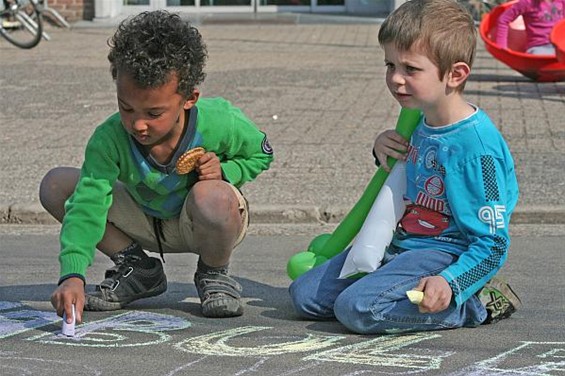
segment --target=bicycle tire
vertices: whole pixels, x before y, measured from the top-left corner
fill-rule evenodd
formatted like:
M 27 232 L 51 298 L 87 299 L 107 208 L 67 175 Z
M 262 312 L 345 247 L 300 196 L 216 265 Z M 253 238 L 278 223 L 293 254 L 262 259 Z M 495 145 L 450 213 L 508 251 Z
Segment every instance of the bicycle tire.
M 35 47 L 41 40 L 43 32 L 43 25 L 42 14 L 35 1 L 31 0 L 26 1 L 16 0 L 15 4 L 8 8 L 3 10 L 0 14 L 0 22 L 3 22 L 0 26 L 0 33 L 7 41 L 16 46 L 23 49 L 29 49 Z M 10 27 L 4 27 L 5 20 L 11 20 Z

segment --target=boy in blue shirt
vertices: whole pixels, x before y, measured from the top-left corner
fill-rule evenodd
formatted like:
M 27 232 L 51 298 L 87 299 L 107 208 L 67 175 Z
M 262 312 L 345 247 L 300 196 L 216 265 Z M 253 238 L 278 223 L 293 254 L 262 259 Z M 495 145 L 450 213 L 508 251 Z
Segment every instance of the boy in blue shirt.
M 406 161 L 407 191 L 404 198 L 407 207 L 379 269 L 358 279 L 338 279 L 348 250 L 297 278 L 289 288 L 295 308 L 301 316 L 314 319 L 336 319 L 352 331 L 363 334 L 390 333 L 471 327 L 509 317 L 520 305 L 519 299 L 505 283 L 493 278 L 506 260 L 510 242 L 507 225 L 518 198 L 518 188 L 512 157 L 504 140 L 492 122 L 482 110 L 464 100 L 462 94 L 465 83 L 470 74 L 476 47 L 476 30 L 472 18 L 457 2 L 450 0 L 412 0 L 403 4 L 386 19 L 379 31 L 379 42 L 385 51 L 386 83 L 391 93 L 402 107 L 422 109 L 422 117 L 409 143 L 393 131 L 383 132 L 375 142 L 375 155 L 386 169 L 386 155 Z M 412 304 L 405 293 L 409 290 L 423 291 L 424 297 L 419 305 Z

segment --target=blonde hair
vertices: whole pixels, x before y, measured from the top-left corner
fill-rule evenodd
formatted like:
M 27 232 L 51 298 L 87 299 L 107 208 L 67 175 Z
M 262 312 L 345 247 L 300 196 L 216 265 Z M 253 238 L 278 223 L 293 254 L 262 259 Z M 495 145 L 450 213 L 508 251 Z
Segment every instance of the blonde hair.
M 388 43 L 394 43 L 398 49 L 406 51 L 413 47 L 425 54 L 439 69 L 440 78 L 441 80 L 456 62 L 463 62 L 471 67 L 475 58 L 477 39 L 477 31 L 470 13 L 455 0 L 408 0 L 389 15 L 381 26 L 378 35 L 378 39 L 381 46 Z

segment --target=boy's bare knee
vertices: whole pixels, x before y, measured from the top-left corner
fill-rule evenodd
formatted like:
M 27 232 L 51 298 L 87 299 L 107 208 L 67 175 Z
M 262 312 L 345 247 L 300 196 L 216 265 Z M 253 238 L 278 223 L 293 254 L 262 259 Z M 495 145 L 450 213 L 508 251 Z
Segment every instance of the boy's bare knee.
M 49 211 L 57 206 L 64 205 L 64 203 L 72 193 L 78 179 L 78 170 L 64 167 L 59 167 L 50 169 L 40 182 L 39 191 L 39 200 L 43 207 Z
M 189 196 L 189 204 L 192 210 L 211 220 L 219 214 L 225 218 L 226 213 L 234 212 L 232 213 L 237 214 L 237 198 L 227 184 L 221 181 L 203 181 L 194 185 Z
M 42 179 L 40 183 L 39 192 L 39 198 L 42 205 L 46 208 L 51 204 L 53 194 L 57 189 L 57 184 L 58 178 L 57 180 L 58 172 L 59 168 L 55 168 L 47 172 L 47 173 Z

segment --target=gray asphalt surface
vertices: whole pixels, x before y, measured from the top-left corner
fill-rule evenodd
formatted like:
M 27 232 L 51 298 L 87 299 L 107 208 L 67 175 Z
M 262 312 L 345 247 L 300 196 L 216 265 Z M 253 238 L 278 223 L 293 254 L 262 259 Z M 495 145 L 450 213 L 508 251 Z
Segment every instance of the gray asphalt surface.
M 515 235 L 508 263 L 499 275 L 508 280 L 522 299 L 523 308 L 506 320 L 477 328 L 391 336 L 362 336 L 349 333 L 336 322 L 315 322 L 298 319 L 292 310 L 287 290 L 290 281 L 284 270 L 289 257 L 308 244 L 320 228 L 311 228 L 308 235 L 249 235 L 237 250 L 232 263 L 232 273 L 244 287 L 245 315 L 231 319 L 206 319 L 200 315 L 197 295 L 192 282 L 196 259 L 193 255 L 167 255 L 165 267 L 169 283 L 168 291 L 160 296 L 132 303 L 129 309 L 111 312 L 87 312 L 74 339 L 59 336 L 61 321 L 54 313 L 48 301 L 57 279 L 58 226 L 2 225 L 0 231 L 0 375 L 159 375 L 302 375 L 435 375 L 458 376 L 562 375 L 565 368 L 565 306 L 563 295 L 565 280 L 562 276 L 564 232 L 559 236 L 531 236 L 531 229 L 512 228 Z M 110 262 L 99 254 L 87 277 L 91 283 L 99 282 Z M 519 235 L 519 230 L 529 235 Z
M 243 284 L 246 313 L 240 318 L 221 320 L 204 319 L 199 313 L 197 296 L 192 281 L 196 260 L 193 255 L 170 255 L 165 265 L 170 287 L 164 295 L 133 303 L 128 310 L 86 314 L 77 339 L 60 338 L 60 319 L 55 316 L 48 300 L 58 277 L 58 228 L 38 206 L 37 189 L 40 179 L 50 168 L 61 165 L 80 166 L 84 146 L 95 125 L 116 109 L 114 86 L 108 73 L 106 41 L 114 25 L 82 24 L 71 30 L 48 29 L 53 39 L 25 52 L 0 39 L 1 145 L 3 166 L 0 172 L 0 325 L 0 375 L 407 375 L 563 375 L 565 368 L 565 279 L 563 275 L 565 233 L 562 198 L 565 190 L 563 170 L 565 138 L 563 123 L 565 83 L 535 84 L 492 59 L 480 41 L 477 61 L 466 91 L 468 100 L 484 108 L 499 126 L 514 153 L 522 195 L 511 226 L 513 237 L 509 261 L 501 273 L 523 299 L 524 307 L 506 321 L 478 328 L 399 336 L 361 336 L 350 334 L 335 322 L 300 321 L 292 311 L 287 292 L 286 262 L 291 255 L 305 248 L 316 234 L 330 232 L 357 200 L 374 172 L 371 149 L 376 133 L 394 126 L 399 109 L 385 87 L 383 56 L 375 38 L 379 23 L 371 20 L 337 22 L 279 16 L 269 22 L 250 20 L 236 24 L 203 19 L 197 21 L 209 48 L 208 78 L 202 88 L 204 95 L 226 97 L 243 109 L 269 136 L 277 157 L 271 169 L 243 189 L 251 204 L 252 223 L 249 234 L 234 256 L 231 273 Z M 98 283 L 110 262 L 99 255 L 87 276 L 89 283 Z

